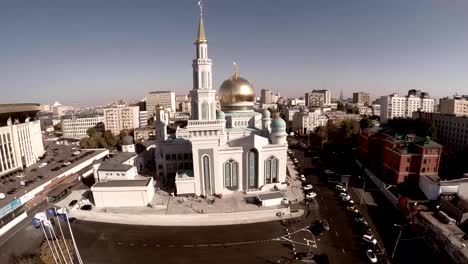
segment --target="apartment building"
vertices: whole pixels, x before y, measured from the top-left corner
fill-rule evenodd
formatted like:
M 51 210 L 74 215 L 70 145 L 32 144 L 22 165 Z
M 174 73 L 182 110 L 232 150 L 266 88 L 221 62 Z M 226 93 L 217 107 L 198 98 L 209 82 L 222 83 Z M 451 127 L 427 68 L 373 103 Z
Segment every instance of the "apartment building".
M 163 106 L 164 109 L 169 111 L 173 113 L 176 111 L 176 99 L 175 92 L 167 91 L 152 91 L 154 92 L 149 92 L 146 97 L 146 106 L 148 114 L 148 118 L 155 116 L 156 106 Z
M 428 112 L 434 112 L 435 104 L 435 99 L 429 98 L 429 94 L 416 90 L 410 90 L 407 96 L 401 96 L 396 93 L 386 96 L 382 96 L 380 101 L 381 103 L 381 112 L 380 114 L 381 122 L 386 123 L 389 119 L 398 118 L 408 118 L 412 117 L 413 112 L 419 111 Z
M 118 135 L 121 131 L 125 129 L 130 130 L 140 127 L 140 112 L 138 106 L 130 106 L 128 107 L 117 107 L 107 108 L 103 109 L 104 118 L 104 122 L 106 130 L 110 130 L 113 134 Z
M 62 137 L 70 139 L 77 139 L 79 140 L 87 136 L 87 130 L 90 128 L 94 128 L 98 131 L 104 132 L 104 118 L 102 115 L 94 114 L 73 114 L 69 115 L 63 116 L 61 120 L 62 124 Z
M 369 93 L 363 92 L 356 92 L 354 93 L 353 94 L 353 102 L 354 104 L 369 105 L 371 104 L 371 98 Z
M 439 103 L 440 113 L 445 114 L 449 114 L 457 116 L 468 116 L 468 96 L 466 95 L 461 96 L 457 95 L 456 95 L 452 98 L 444 98 L 440 99 L 440 105 Z

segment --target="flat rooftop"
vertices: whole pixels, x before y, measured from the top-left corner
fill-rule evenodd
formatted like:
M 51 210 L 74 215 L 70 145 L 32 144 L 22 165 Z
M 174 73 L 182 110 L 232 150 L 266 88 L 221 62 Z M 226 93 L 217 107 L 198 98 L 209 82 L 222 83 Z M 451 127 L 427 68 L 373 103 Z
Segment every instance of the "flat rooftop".
M 93 185 L 92 187 L 143 187 L 148 185 L 151 179 L 149 177 L 148 179 L 140 180 L 115 180 L 111 181 L 99 182 Z
M 257 196 L 261 201 L 264 200 L 276 199 L 280 199 L 284 198 L 284 195 L 280 192 L 270 192 L 272 193 L 267 193 L 257 194 Z
M 133 166 L 132 165 L 122 164 L 118 164 L 108 163 L 104 162 L 99 166 L 98 171 L 126 171 L 130 170 Z

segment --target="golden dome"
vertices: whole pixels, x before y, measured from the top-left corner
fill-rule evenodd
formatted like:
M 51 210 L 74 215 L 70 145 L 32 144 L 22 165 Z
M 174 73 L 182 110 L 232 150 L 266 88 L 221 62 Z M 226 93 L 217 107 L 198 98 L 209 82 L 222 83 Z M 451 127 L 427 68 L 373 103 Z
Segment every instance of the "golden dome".
M 253 107 L 255 99 L 255 92 L 253 87 L 248 80 L 240 77 L 236 71 L 234 75 L 230 78 L 224 81 L 221 86 L 219 92 L 219 98 L 221 106 L 221 110 L 225 112 L 234 111 L 238 111 L 253 110 Z

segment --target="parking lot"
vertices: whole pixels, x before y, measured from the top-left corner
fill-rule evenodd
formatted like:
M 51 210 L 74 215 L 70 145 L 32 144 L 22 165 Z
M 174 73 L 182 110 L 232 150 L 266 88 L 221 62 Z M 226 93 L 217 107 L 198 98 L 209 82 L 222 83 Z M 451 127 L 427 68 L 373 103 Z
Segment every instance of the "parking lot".
M 77 164 L 91 155 L 95 155 L 95 151 L 81 151 L 78 145 L 72 144 L 67 145 L 57 144 L 51 141 L 44 141 L 46 152 L 42 158 L 35 164 L 21 171 L 21 170 L 16 171 L 7 175 L 2 175 L 0 178 L 0 193 L 5 194 L 5 198 L 0 200 L 0 208 L 47 181 L 54 178 Z

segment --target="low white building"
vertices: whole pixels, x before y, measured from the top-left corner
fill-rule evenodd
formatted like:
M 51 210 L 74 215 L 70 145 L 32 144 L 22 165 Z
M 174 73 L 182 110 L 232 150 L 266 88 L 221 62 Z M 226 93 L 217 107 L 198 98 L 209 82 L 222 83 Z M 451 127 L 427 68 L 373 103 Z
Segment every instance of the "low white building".
M 118 180 L 98 182 L 91 187 L 93 195 L 94 201 L 96 207 L 141 207 L 150 204 L 155 192 L 152 178 L 146 178 L 148 179 L 134 180 Z
M 319 109 L 313 111 L 309 111 L 306 109 L 302 109 L 301 111 L 294 114 L 292 124 L 292 130 L 296 133 L 302 135 L 307 134 L 314 131 L 317 127 L 326 125 L 328 120 L 327 116 Z
M 458 179 L 450 180 L 442 180 L 439 176 L 435 175 L 421 175 L 419 179 L 419 187 L 428 199 L 433 200 L 437 200 L 441 194 L 445 193 L 448 194 L 456 194 L 461 197 L 468 199 L 468 177 Z

